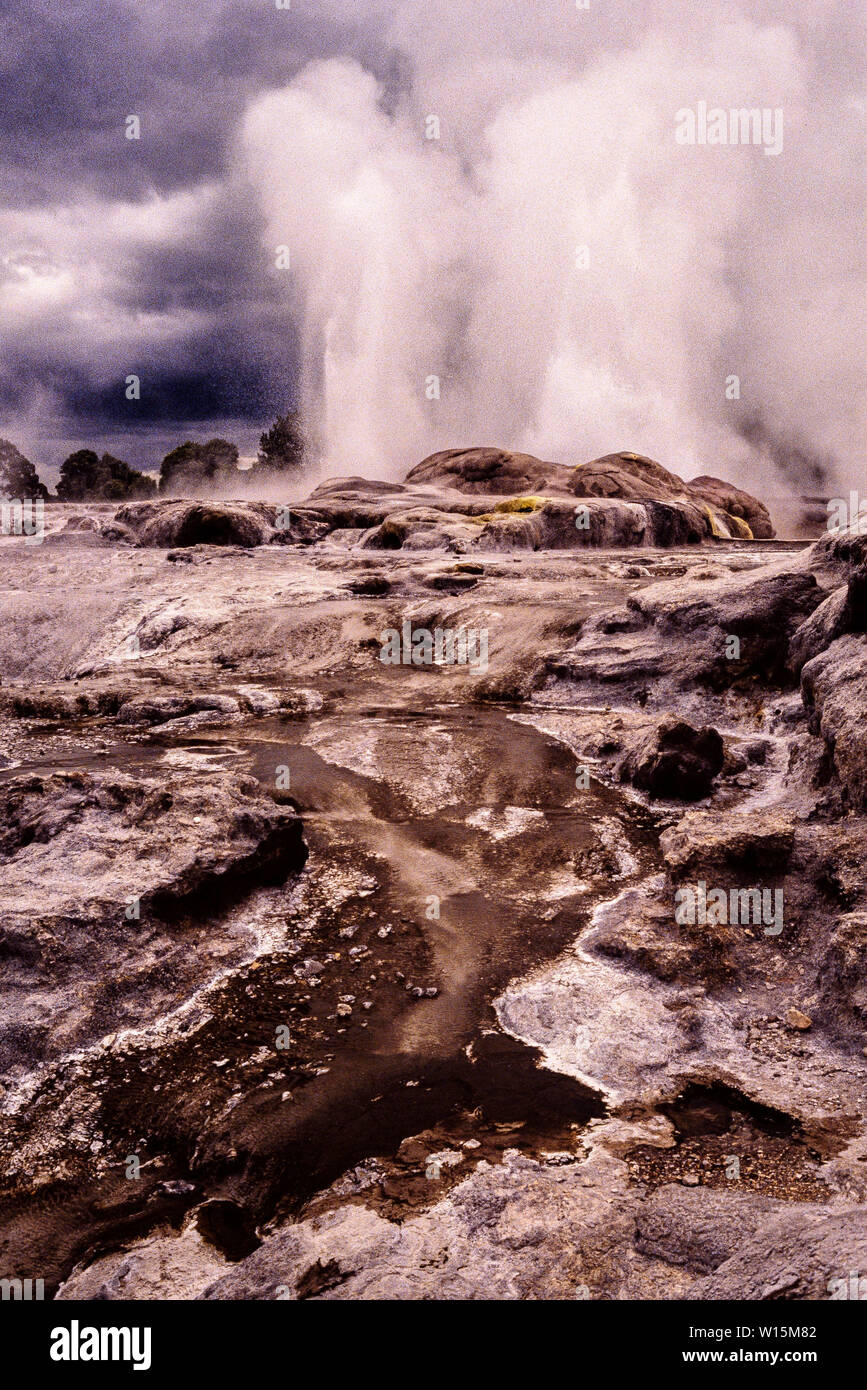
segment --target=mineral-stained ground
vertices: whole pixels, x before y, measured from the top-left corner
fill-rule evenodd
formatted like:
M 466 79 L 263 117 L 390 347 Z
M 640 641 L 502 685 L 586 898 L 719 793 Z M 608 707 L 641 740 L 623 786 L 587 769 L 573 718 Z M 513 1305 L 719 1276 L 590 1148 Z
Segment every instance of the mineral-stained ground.
M 41 1278 L 58 1299 L 645 1299 L 826 1299 L 851 1270 L 867 1270 L 867 537 L 842 532 L 811 544 L 777 541 L 761 504 L 712 478 L 686 485 L 649 461 L 624 453 L 575 471 L 494 450 L 438 454 L 398 484 L 337 480 L 288 505 L 197 501 L 48 506 L 46 538 L 0 541 L 0 1067 L 0 1278 Z M 486 661 L 382 660 L 387 641 L 408 631 L 485 634 Z M 705 910 L 699 893 L 755 907 L 755 890 L 770 913 Z

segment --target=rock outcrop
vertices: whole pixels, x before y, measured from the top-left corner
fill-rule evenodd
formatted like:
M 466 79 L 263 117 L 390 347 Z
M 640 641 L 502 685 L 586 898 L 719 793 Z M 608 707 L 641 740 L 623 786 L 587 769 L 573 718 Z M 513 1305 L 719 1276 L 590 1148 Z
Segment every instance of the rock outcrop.
M 411 469 L 406 478 L 407 485 L 431 485 L 456 489 L 467 494 L 510 495 L 531 494 L 562 490 L 567 491 L 571 470 L 564 465 L 543 462 L 531 455 L 493 448 L 449 449 L 433 454 Z
M 867 696 L 867 634 L 860 633 L 838 638 L 804 665 L 801 674 L 801 685 L 805 707 L 810 717 L 810 729 L 824 740 L 830 765 L 841 787 L 845 803 L 859 810 L 867 809 L 867 731 L 863 717 L 864 701 Z
M 114 521 L 130 530 L 137 545 L 166 548 L 202 545 L 255 547 L 266 543 L 274 535 L 270 519 L 274 509 L 256 503 L 208 503 L 184 500 L 164 502 L 133 504 L 119 508 Z
M 644 543 L 662 545 L 682 544 L 709 536 L 767 539 L 775 535 L 767 509 L 758 499 L 718 479 L 705 476 L 688 483 L 648 457 L 626 452 L 609 454 L 577 467 L 544 462 L 529 455 L 494 449 L 447 450 L 430 456 L 408 473 L 407 484 L 437 485 L 470 494 L 556 496 L 565 493 L 578 498 L 594 499 L 603 498 L 646 504 L 649 518 Z M 607 537 L 602 544 L 630 544 L 630 540 L 611 542 Z
M 613 454 L 576 468 L 541 461 L 529 455 L 494 449 L 447 450 L 429 457 L 410 471 L 404 484 L 386 484 L 361 478 L 333 479 L 319 486 L 307 499 L 290 507 L 263 503 L 178 501 L 124 506 L 98 528 L 106 541 L 128 540 L 140 546 L 169 548 L 205 545 L 315 544 L 332 537 L 350 548 L 427 551 L 445 548 L 452 552 L 683 546 L 724 539 L 774 535 L 762 504 L 728 485 L 707 480 L 719 493 L 697 490 L 652 460 L 629 453 Z M 757 524 L 754 533 L 743 519 L 748 516 Z
M 724 763 L 724 747 L 722 737 L 710 726 L 697 730 L 683 720 L 670 719 L 661 723 L 658 728 L 624 759 L 619 770 L 620 780 L 629 781 L 655 798 L 695 801 L 707 796 Z
M 744 491 L 713 477 L 701 476 L 690 481 L 688 488 L 693 496 L 724 512 L 731 521 L 744 523 L 753 537 L 757 539 L 771 538 L 775 534 L 768 510 L 764 504 Z M 741 528 L 736 525 L 733 534 L 741 533 Z

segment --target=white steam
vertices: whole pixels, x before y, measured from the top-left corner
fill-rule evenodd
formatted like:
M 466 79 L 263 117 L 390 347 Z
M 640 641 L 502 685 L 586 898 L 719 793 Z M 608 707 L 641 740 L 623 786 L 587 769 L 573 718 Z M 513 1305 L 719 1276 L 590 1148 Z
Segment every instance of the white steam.
M 378 6 L 377 23 L 410 55 L 412 75 L 388 103 L 374 78 L 353 58 L 311 63 L 289 85 L 258 100 L 248 111 L 241 138 L 245 165 L 261 201 L 269 243 L 292 250 L 286 289 L 303 348 L 302 400 L 330 472 L 398 477 L 433 448 L 493 443 L 573 464 L 619 448 L 648 453 L 685 475 L 716 472 L 756 491 L 810 490 L 803 458 L 822 458 L 827 488 L 855 485 L 866 416 L 862 383 L 866 305 L 860 277 L 865 103 L 845 72 L 834 71 L 834 20 L 846 7 L 825 0 L 812 24 L 753 22 L 732 10 L 721 19 L 676 19 L 683 6 L 650 6 L 641 34 L 549 0 L 530 5 L 461 2 L 436 6 Z M 702 101 L 724 108 L 783 108 L 784 142 L 780 157 L 766 158 L 761 148 L 677 145 L 674 112 Z M 441 119 L 441 140 L 424 139 L 429 114 Z M 726 377 L 740 378 L 740 400 L 726 400 Z M 440 381 L 440 399 L 429 399 L 431 376 Z

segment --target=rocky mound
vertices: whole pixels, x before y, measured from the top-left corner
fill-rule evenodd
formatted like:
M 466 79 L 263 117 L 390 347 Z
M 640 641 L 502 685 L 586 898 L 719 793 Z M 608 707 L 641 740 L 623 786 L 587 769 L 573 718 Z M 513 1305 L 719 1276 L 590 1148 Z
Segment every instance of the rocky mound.
M 709 505 L 725 512 L 729 519 L 743 521 L 756 539 L 772 538 L 775 534 L 767 508 L 754 497 L 728 483 L 709 476 L 702 476 L 693 480 L 687 485 L 691 494 Z
M 141 546 L 161 548 L 186 547 L 200 545 L 255 547 L 267 543 L 274 535 L 271 520 L 274 509 L 264 505 L 252 503 L 210 503 L 184 500 L 131 505 L 120 508 L 115 517 L 116 523 L 129 528 L 135 543 Z
M 671 473 L 656 461 L 633 453 L 619 452 L 603 456 L 570 470 L 569 491 L 578 496 L 621 497 L 632 500 L 650 499 L 663 501 L 686 500 L 690 490 L 681 478 Z
M 530 455 L 489 448 L 441 451 L 422 461 L 407 476 L 407 483 L 446 486 L 468 494 L 511 495 L 523 493 L 616 499 L 647 504 L 655 502 L 701 514 L 700 528 L 703 534 L 741 538 L 771 538 L 774 534 L 768 511 L 761 502 L 732 485 L 711 477 L 702 477 L 689 484 L 649 457 L 629 452 L 614 452 L 573 468 L 542 461 Z M 660 528 L 652 524 L 653 544 L 679 544 L 685 539 L 681 528 L 673 527 L 671 539 L 656 539 Z
M 544 462 L 531 455 L 493 448 L 472 448 L 441 451 L 426 458 L 407 473 L 406 483 L 419 485 L 432 484 L 454 488 L 465 493 L 493 495 L 516 495 L 521 493 L 557 490 L 567 491 L 571 470 L 563 465 Z
M 121 541 L 140 546 L 171 549 L 205 545 L 253 547 L 265 544 L 314 545 L 331 537 L 347 548 L 463 552 L 690 545 L 721 538 L 772 537 L 773 532 L 766 509 L 757 500 L 718 480 L 704 478 L 699 491 L 651 459 L 631 453 L 611 454 L 575 469 L 500 449 L 481 448 L 438 452 L 412 469 L 403 485 L 355 477 L 328 480 L 292 508 L 249 502 L 160 501 L 123 506 L 97 529 L 96 543 Z

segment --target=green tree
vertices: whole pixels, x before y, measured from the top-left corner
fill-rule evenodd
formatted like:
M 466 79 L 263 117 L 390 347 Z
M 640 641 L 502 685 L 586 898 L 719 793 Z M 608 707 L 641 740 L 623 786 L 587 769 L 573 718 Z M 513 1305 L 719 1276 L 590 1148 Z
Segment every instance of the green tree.
M 306 440 L 300 413 L 296 411 L 290 411 L 278 418 L 269 430 L 261 434 L 258 458 L 258 468 L 282 473 L 291 472 L 300 472 L 303 466 L 306 447 Z
M 58 498 L 65 501 L 96 500 L 133 500 L 151 497 L 156 493 L 156 482 L 123 461 L 105 452 L 100 459 L 93 450 L 82 449 L 71 454 L 62 464 L 57 489 Z
M 11 441 L 0 438 L 0 497 L 8 500 L 47 499 L 49 490 L 40 482 L 34 465 L 26 459 Z
M 61 466 L 60 475 L 57 487 L 57 494 L 60 499 L 66 501 L 77 501 L 90 497 L 96 484 L 96 480 L 99 469 L 99 457 L 93 450 L 81 449 L 68 456 Z
M 237 486 L 239 452 L 236 446 L 223 439 L 215 438 L 203 443 L 188 441 L 166 454 L 161 464 L 159 489 L 162 494 L 195 495 L 200 492 L 227 491 Z

